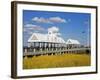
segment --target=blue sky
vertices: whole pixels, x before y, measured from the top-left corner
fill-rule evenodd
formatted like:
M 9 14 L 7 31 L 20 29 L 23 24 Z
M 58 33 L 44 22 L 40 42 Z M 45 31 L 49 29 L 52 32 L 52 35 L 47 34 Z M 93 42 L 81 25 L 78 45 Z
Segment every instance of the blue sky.
M 23 32 L 24 46 L 28 45 L 27 44 L 27 41 L 30 36 L 31 36 L 33 32 L 46 33 L 47 33 L 48 28 L 50 28 L 54 26 L 58 28 L 62 38 L 66 41 L 68 41 L 66 40 L 70 38 L 73 39 L 77 39 L 80 43 L 85 45 L 88 44 L 89 44 L 90 40 L 89 36 L 90 37 L 91 35 L 90 34 L 91 30 L 90 32 L 91 22 L 90 24 L 91 20 L 90 22 L 91 18 L 91 14 L 87 13 L 83 13 L 67 12 L 59 12 L 43 11 L 39 11 L 27 10 L 23 10 Z

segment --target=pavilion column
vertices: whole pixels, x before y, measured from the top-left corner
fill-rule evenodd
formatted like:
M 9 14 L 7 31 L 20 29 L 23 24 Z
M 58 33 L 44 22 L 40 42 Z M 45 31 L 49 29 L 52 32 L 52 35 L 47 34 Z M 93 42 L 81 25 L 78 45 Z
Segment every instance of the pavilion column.
M 41 47 L 40 43 L 39 41 L 39 52 Z
M 68 49 L 70 49 L 69 43 L 68 45 Z
M 33 44 L 34 48 L 34 53 L 36 51 L 35 46 L 35 41 Z
M 64 42 L 63 45 L 63 51 L 65 47 L 64 46 Z M 64 51 L 63 52 L 64 54 Z
M 63 46 L 62 48 L 62 43 L 59 44 L 60 46 L 59 45 L 60 49 L 60 54 L 62 54 Z
M 64 51 L 65 49 L 65 43 L 64 45 Z
M 35 49 L 37 52 L 37 42 L 35 42 Z
M 66 48 L 68 49 L 68 43 Z
M 43 42 L 43 52 L 45 49 L 45 42 Z
M 51 44 L 52 46 L 52 52 L 53 50 L 53 43 Z
M 53 52 L 54 50 L 54 42 L 53 44 Z
M 45 42 L 45 51 L 47 51 L 47 42 Z
M 34 53 L 36 51 L 35 47 L 34 49 Z
M 36 41 L 35 43 L 35 52 L 36 50 Z
M 42 47 L 42 42 L 40 42 L 40 50 L 42 53 L 42 49 L 43 45 Z
M 40 43 L 40 52 L 41 50 L 41 41 Z
M 62 44 L 61 42 L 60 44 L 60 50 L 62 50 L 63 49 Z
M 50 43 L 50 51 L 52 51 L 52 43 Z
M 63 51 L 65 48 L 65 46 L 63 42 Z
M 61 50 L 61 48 L 60 44 L 58 44 L 59 50 Z
M 55 50 L 57 50 L 57 45 L 56 47 L 57 42 L 56 44 L 55 42 Z
M 55 50 L 57 50 L 57 43 L 55 43 Z
M 66 43 L 65 45 L 65 51 L 66 49 Z
M 60 43 L 61 47 L 61 50 L 63 50 L 63 45 L 64 44 Z
M 42 44 L 42 51 L 44 51 L 44 46 L 45 46 L 43 41 Z
M 48 52 L 48 41 L 47 44 L 47 49 L 46 49 Z
M 73 43 L 73 49 L 75 45 Z
M 54 42 L 53 44 L 53 52 L 54 50 Z
M 47 42 L 47 51 L 49 51 L 49 42 Z
M 61 51 L 62 49 L 62 44 L 60 42 L 59 47 Z
M 25 53 L 27 53 L 27 48 L 25 48 Z
M 37 52 L 38 43 L 37 41 L 36 44 L 36 50 Z
M 52 52 L 52 43 L 50 43 L 50 49 Z
M 75 48 L 75 45 L 73 45 L 73 48 Z
M 76 48 L 78 48 L 78 45 L 76 43 Z
M 38 52 L 39 43 L 38 41 L 36 45 L 37 50 Z
M 50 49 L 50 44 L 52 43 L 49 43 L 49 51 Z
M 66 50 L 67 48 L 67 43 L 65 48 Z
M 42 41 L 42 52 L 44 47 L 43 43 Z
M 52 43 L 50 43 L 50 50 L 52 50 Z
M 58 42 L 56 45 L 56 50 L 58 50 Z
M 54 50 L 56 50 L 56 47 L 54 42 Z
M 73 44 L 71 44 L 71 49 L 73 49 Z
M 44 45 L 43 41 L 42 44 L 42 50 L 43 52 Z
M 46 50 L 46 41 L 45 43 L 45 52 Z
M 28 46 L 29 47 L 31 47 L 31 43 L 29 41 Z

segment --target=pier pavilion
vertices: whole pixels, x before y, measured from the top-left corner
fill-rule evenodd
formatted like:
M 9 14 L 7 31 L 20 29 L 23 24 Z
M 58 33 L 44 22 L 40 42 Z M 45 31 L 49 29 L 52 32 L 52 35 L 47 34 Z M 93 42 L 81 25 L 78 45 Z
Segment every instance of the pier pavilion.
M 78 53 L 86 51 L 87 48 L 82 48 L 80 42 L 78 40 L 70 39 L 69 39 L 66 41 L 61 37 L 58 35 L 56 34 L 58 33 L 49 30 L 48 33 L 49 34 L 34 33 L 32 34 L 28 40 L 28 46 L 24 47 L 24 55 L 40 55 L 51 54 L 49 55 L 54 54 L 52 55 L 57 54 L 72 53 Z

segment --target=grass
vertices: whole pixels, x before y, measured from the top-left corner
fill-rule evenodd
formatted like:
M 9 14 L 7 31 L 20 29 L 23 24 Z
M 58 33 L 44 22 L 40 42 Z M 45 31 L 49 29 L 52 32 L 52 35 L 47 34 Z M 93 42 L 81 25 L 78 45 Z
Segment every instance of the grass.
M 70 67 L 85 66 L 90 66 L 91 62 L 91 56 L 86 54 L 63 54 L 61 55 L 48 55 L 50 56 L 46 55 L 42 55 L 37 57 L 35 56 L 31 57 L 27 57 L 23 58 L 23 69 L 34 69 L 39 68 L 37 69 L 42 68 L 50 68 L 65 67 Z

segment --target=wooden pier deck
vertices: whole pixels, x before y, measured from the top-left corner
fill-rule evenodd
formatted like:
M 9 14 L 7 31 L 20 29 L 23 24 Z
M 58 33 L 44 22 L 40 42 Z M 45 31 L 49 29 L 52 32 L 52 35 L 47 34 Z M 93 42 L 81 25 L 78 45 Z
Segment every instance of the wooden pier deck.
M 64 50 L 66 49 L 60 50 L 61 49 L 57 50 L 47 50 L 41 51 L 37 51 L 33 52 L 35 51 L 29 52 L 25 52 L 24 51 L 23 56 L 30 56 L 39 55 L 52 54 L 58 54 L 62 53 L 60 54 L 65 53 L 73 53 L 86 52 L 88 50 L 89 52 L 91 48 L 75 48 L 71 49 L 68 49 Z

